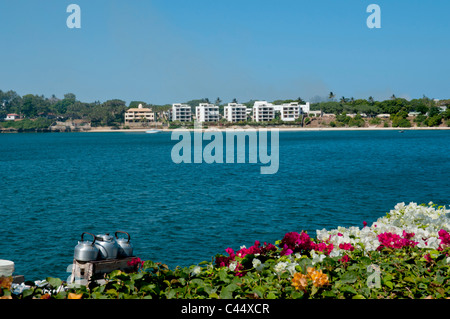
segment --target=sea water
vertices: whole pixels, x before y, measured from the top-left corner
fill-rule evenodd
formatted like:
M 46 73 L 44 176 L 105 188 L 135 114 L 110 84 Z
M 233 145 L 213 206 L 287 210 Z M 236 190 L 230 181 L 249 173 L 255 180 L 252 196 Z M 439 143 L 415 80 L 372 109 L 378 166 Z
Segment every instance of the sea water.
M 24 275 L 26 280 L 40 280 L 50 276 L 65 280 L 70 274 L 67 269 L 72 264 L 74 250 L 83 232 L 98 234 L 126 231 L 130 234 L 135 255 L 142 259 L 165 263 L 170 267 L 188 266 L 212 259 L 228 247 L 238 250 L 242 245 L 250 246 L 256 241 L 274 243 L 288 232 L 306 230 L 313 238 L 317 229 L 355 226 L 362 227 L 363 220 L 370 224 L 390 210 L 399 202 L 433 203 L 450 206 L 450 131 L 437 130 L 375 131 L 315 131 L 279 132 L 279 168 L 276 174 L 260 174 L 259 164 L 247 163 L 173 163 L 170 153 L 177 141 L 171 140 L 171 133 L 148 134 L 136 132 L 92 133 L 34 133 L 0 134 L 0 259 L 15 261 L 15 274 Z

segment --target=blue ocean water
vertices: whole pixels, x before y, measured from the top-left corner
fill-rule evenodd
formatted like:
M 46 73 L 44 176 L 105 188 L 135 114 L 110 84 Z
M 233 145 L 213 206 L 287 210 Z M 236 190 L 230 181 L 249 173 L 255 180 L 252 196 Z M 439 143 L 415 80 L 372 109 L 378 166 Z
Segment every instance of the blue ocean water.
M 450 202 L 450 131 L 427 130 L 411 131 L 401 134 L 397 131 L 323 131 L 279 132 L 279 171 L 272 175 L 260 174 L 260 163 L 175 164 L 171 158 L 171 150 L 178 140 L 171 140 L 171 133 L 148 134 L 127 132 L 101 133 L 40 133 L 0 134 L 0 259 L 14 260 L 17 274 L 24 275 L 26 280 L 44 279 L 49 276 L 65 279 L 71 274 L 66 271 L 72 262 L 74 250 L 83 231 L 98 234 L 122 230 L 130 234 L 136 257 L 165 263 L 171 267 L 192 265 L 207 260 L 229 247 L 237 249 L 242 245 L 252 245 L 256 240 L 274 243 L 287 232 L 305 230 L 315 237 L 315 230 L 340 226 L 362 226 L 363 221 L 370 223 L 383 216 L 399 202 L 435 203 L 448 206 Z

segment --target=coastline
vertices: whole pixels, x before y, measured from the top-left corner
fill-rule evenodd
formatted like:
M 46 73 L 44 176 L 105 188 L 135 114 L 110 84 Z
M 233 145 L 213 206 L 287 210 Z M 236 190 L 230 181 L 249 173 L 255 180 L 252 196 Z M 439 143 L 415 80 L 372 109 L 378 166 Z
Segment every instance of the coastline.
M 231 130 L 238 131 L 257 130 L 262 128 L 269 129 L 277 129 L 280 131 L 360 131 L 383 130 L 395 130 L 399 131 L 414 130 L 450 130 L 450 127 L 406 127 L 408 128 L 394 127 L 338 127 L 340 128 L 332 127 L 319 127 L 309 128 L 301 127 L 297 128 L 293 127 L 278 127 L 274 126 L 258 127 L 259 126 L 251 127 L 244 127 L 232 126 L 227 128 L 220 127 L 216 127 L 202 128 L 201 130 L 202 132 L 209 131 L 222 131 Z M 148 128 L 144 129 L 114 129 L 101 128 L 97 129 L 93 129 L 84 131 L 82 132 L 89 133 L 121 132 L 144 132 L 152 129 Z M 176 130 L 180 130 L 180 128 L 174 129 L 158 129 L 158 131 L 163 132 L 171 132 Z M 200 129 L 185 128 L 182 130 L 192 131 Z

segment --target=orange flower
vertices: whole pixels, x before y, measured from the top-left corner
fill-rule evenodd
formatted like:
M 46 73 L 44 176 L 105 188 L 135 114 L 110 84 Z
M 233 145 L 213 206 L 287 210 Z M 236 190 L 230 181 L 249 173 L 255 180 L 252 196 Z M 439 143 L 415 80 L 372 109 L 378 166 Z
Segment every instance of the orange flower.
M 83 294 L 81 294 L 69 293 L 68 298 L 69 299 L 81 299 Z
M 50 299 L 51 295 L 50 297 L 50 294 L 47 293 L 43 295 L 39 298 L 42 299 Z
M 324 275 L 321 270 L 316 270 L 318 271 L 314 271 L 310 274 L 309 274 L 314 286 L 316 287 L 320 287 L 328 283 L 328 277 L 325 273 Z
M 307 276 L 300 273 L 295 273 L 292 280 L 292 286 L 294 286 L 296 290 L 300 290 L 305 291 L 308 284 L 307 280 Z
M 313 267 L 309 267 L 308 266 L 307 271 L 308 276 L 312 276 L 310 275 L 312 274 L 316 271 L 315 270 Z
M 316 270 L 312 267 L 308 267 L 307 270 L 307 275 L 304 275 L 300 273 L 295 273 L 292 280 L 292 286 L 294 286 L 297 290 L 301 290 L 305 291 L 308 284 L 308 279 L 311 279 L 315 287 L 320 287 L 328 283 L 328 277 L 325 273 L 324 275 L 321 270 Z

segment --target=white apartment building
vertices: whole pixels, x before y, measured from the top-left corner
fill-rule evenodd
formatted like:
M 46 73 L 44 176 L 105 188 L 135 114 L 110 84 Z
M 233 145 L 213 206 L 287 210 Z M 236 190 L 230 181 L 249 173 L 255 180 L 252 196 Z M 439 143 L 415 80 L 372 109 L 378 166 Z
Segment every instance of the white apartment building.
M 259 122 L 270 121 L 274 119 L 275 115 L 275 111 L 274 106 L 272 103 L 268 103 L 267 101 L 256 101 L 254 102 L 253 111 L 253 120 L 257 122 Z
M 125 124 L 127 124 L 145 121 L 154 121 L 155 118 L 151 108 L 144 108 L 141 103 L 140 105 L 139 103 L 138 108 L 132 108 L 128 109 L 125 113 Z
M 219 106 L 212 104 L 204 103 L 200 103 L 196 108 L 196 120 L 199 122 L 218 122 L 219 120 Z
M 247 119 L 247 109 L 245 105 L 236 103 L 228 103 L 228 105 L 224 107 L 224 118 L 228 120 L 227 121 L 231 122 L 235 122 L 246 121 Z
M 292 102 L 290 103 L 278 105 L 274 105 L 274 108 L 276 112 L 280 112 L 280 119 L 283 121 L 294 121 L 299 118 L 301 113 L 301 109 L 298 103 L 299 102 Z
M 301 105 L 297 102 L 290 102 L 292 103 L 287 103 L 279 105 L 274 105 L 275 111 L 279 111 L 280 113 L 280 119 L 283 121 L 294 121 L 299 118 L 301 114 L 307 114 L 310 110 L 310 105 L 308 101 L 305 105 Z
M 189 105 L 185 104 L 178 103 L 174 103 L 173 105 L 172 103 L 171 116 L 171 120 L 174 121 L 181 121 L 183 122 L 192 121 L 191 108 Z
M 310 113 L 310 102 L 306 102 L 306 104 L 303 104 L 299 105 L 301 110 L 301 113 L 304 114 L 308 114 L 309 111 Z

